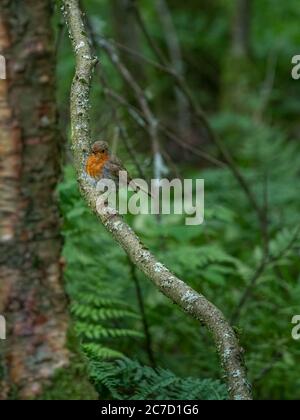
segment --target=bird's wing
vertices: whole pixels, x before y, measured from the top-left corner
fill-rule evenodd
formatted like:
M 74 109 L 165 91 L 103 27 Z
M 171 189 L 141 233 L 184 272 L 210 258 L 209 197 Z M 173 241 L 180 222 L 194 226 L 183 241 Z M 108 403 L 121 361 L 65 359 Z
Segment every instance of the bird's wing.
M 118 173 L 124 169 L 118 165 L 111 162 L 110 162 L 108 163 L 107 163 L 106 167 L 107 167 L 111 175 L 115 177 L 119 177 L 117 176 L 120 174 Z
M 111 164 L 113 164 L 117 165 L 121 168 L 123 168 L 123 165 L 120 159 L 119 160 L 116 156 L 112 155 L 109 160 Z
M 109 168 L 112 174 L 118 176 L 120 171 L 126 171 L 127 173 L 128 174 L 127 170 L 122 163 L 120 159 L 119 159 L 115 156 L 111 156 L 109 162 Z M 129 176 L 129 174 L 127 178 L 131 179 Z
M 126 171 L 127 175 L 127 184 L 128 184 L 132 181 L 133 181 L 125 167 L 124 167 L 122 163 L 117 157 L 113 156 L 112 156 L 106 166 L 110 173 L 113 178 L 118 178 L 119 176 L 119 172 L 122 171 Z M 137 192 L 141 190 L 142 191 L 147 194 L 152 198 L 152 194 L 147 191 L 146 191 L 134 182 L 132 184 L 133 189 Z

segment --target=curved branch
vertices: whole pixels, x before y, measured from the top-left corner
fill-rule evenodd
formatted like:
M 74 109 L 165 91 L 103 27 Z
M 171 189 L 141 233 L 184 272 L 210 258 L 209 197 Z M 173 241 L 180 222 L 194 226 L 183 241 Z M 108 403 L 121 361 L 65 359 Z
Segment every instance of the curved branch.
M 234 332 L 219 309 L 218 309 L 202 295 L 195 291 L 171 272 L 152 255 L 145 247 L 134 232 L 114 210 L 105 206 L 101 207 L 97 206 L 98 194 L 95 187 L 89 183 L 84 170 L 84 164 L 89 147 L 90 141 L 89 110 L 89 97 L 92 73 L 96 61 L 92 56 L 81 13 L 79 7 L 78 0 L 63 0 L 63 12 L 65 16 L 76 59 L 76 70 L 71 89 L 71 111 L 72 145 L 79 184 L 83 195 L 88 204 L 97 215 L 102 223 L 126 252 L 133 264 L 141 270 L 154 284 L 159 290 L 192 317 L 204 323 L 212 334 L 225 372 L 230 398 L 237 400 L 251 400 L 251 390 L 246 378 L 246 374 L 242 358 L 242 351 Z

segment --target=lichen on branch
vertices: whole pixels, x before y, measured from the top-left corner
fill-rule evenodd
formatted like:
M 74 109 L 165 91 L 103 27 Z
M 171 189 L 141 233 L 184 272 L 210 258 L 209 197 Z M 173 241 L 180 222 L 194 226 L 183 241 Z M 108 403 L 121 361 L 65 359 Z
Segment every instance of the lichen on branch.
M 166 267 L 156 259 L 150 251 L 145 247 L 132 229 L 117 213 L 115 209 L 110 209 L 106 206 L 97 206 L 97 199 L 99 194 L 94 186 L 89 183 L 84 170 L 85 160 L 90 147 L 89 100 L 93 69 L 97 60 L 93 57 L 78 0 L 64 0 L 62 8 L 69 31 L 76 60 L 76 68 L 71 90 L 71 118 L 72 146 L 79 185 L 84 198 L 106 228 L 110 232 L 117 243 L 125 250 L 133 264 L 143 272 L 161 292 L 175 303 L 190 316 L 204 323 L 212 335 L 225 373 L 230 397 L 235 400 L 252 400 L 251 389 L 247 380 L 242 354 L 236 335 L 220 310 L 217 308 L 202 295 L 198 293 L 177 277 Z

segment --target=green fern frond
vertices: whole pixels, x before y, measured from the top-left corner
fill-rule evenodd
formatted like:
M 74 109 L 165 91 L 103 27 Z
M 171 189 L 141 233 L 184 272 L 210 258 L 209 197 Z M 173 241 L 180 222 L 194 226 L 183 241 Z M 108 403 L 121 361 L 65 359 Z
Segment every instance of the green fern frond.
M 76 332 L 82 337 L 86 338 L 90 340 L 97 340 L 105 338 L 125 338 L 127 337 L 142 338 L 145 336 L 138 331 L 130 329 L 120 328 L 107 328 L 103 326 L 99 325 L 94 325 L 87 323 L 82 323 L 78 322 L 76 325 Z
M 77 317 L 81 319 L 89 320 L 94 322 L 101 321 L 116 319 L 123 319 L 127 317 L 129 318 L 140 319 L 138 315 L 132 311 L 120 309 L 108 308 L 94 308 L 94 307 L 75 302 L 71 306 L 71 312 Z
M 147 366 L 142 366 L 139 362 L 125 358 L 112 362 L 99 362 L 94 360 L 90 364 L 90 372 L 93 382 L 100 393 L 103 386 L 109 391 L 113 399 L 142 400 L 152 399 L 157 400 L 190 400 L 194 399 L 205 400 L 225 400 L 227 397 L 226 386 L 219 381 L 210 379 L 188 378 L 180 378 L 170 371 L 162 368 L 154 369 Z
M 270 243 L 270 252 L 271 256 L 275 259 L 288 257 L 292 254 L 294 254 L 294 246 L 300 247 L 300 226 L 292 230 L 288 229 L 284 229 L 278 233 L 274 239 Z
M 95 343 L 88 343 L 82 345 L 82 348 L 85 354 L 90 358 L 101 360 L 117 359 L 119 358 L 126 357 L 120 352 L 107 347 L 105 347 Z
M 76 300 L 82 304 L 93 306 L 99 308 L 112 307 L 125 308 L 130 309 L 130 305 L 123 300 L 115 298 L 116 297 L 105 297 L 101 295 L 99 295 L 99 290 L 96 290 L 92 289 L 90 290 L 85 290 L 84 292 L 80 292 L 76 294 Z

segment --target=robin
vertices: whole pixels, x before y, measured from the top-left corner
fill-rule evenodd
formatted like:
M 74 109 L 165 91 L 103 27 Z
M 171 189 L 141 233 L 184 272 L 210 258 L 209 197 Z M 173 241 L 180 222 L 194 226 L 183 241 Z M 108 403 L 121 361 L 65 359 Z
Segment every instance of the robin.
M 88 156 L 86 164 L 86 171 L 88 175 L 98 181 L 103 178 L 108 178 L 113 180 L 119 183 L 119 172 L 123 171 L 127 173 L 127 186 L 131 182 L 131 186 L 133 187 L 135 192 L 140 191 L 140 190 L 152 197 L 150 193 L 142 189 L 137 185 L 132 180 L 123 164 L 117 157 L 110 154 L 109 148 L 108 144 L 104 141 L 96 141 L 92 146 L 90 155 Z

